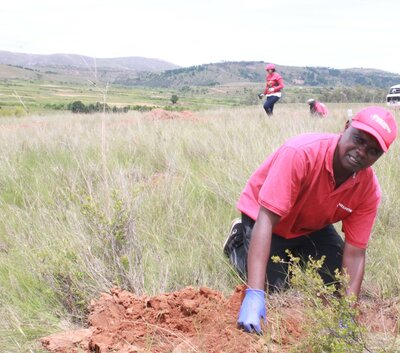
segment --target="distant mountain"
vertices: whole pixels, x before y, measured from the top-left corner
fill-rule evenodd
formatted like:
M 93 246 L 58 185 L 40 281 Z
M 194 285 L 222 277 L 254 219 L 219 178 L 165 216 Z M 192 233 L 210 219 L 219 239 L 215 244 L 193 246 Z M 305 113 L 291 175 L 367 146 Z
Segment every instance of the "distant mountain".
M 233 83 L 256 82 L 264 82 L 265 78 L 265 62 L 222 62 L 169 70 L 159 73 L 142 72 L 135 78 L 124 77 L 118 83 L 130 85 L 137 85 L 157 87 L 175 87 L 177 88 L 187 86 L 213 86 Z M 379 88 L 387 88 L 392 85 L 400 83 L 400 75 L 379 70 L 358 68 L 356 69 L 337 69 L 326 67 L 307 67 L 285 66 L 277 65 L 277 71 L 282 75 L 286 85 L 297 86 L 356 86 L 358 85 Z
M 179 66 L 162 60 L 149 58 L 139 57 L 104 58 L 94 58 L 86 56 L 73 54 L 56 54 L 46 55 L 19 53 L 4 51 L 0 51 L 0 64 L 4 64 L 34 69 L 47 68 L 55 68 L 62 69 L 71 68 L 87 70 L 89 68 L 107 68 L 116 70 L 135 71 L 139 72 L 142 71 L 155 72 L 179 68 Z
M 139 57 L 99 58 L 95 59 L 90 57 L 72 54 L 63 54 L 43 55 L 14 53 L 0 50 L 0 80 L 23 79 L 58 82 L 86 82 L 90 80 L 130 86 L 139 86 L 177 88 L 181 88 L 193 86 L 208 87 L 223 85 L 229 85 L 264 84 L 266 63 L 262 61 L 224 62 L 207 64 L 182 68 L 165 61 Z M 379 70 L 362 68 L 342 69 L 336 69 L 328 67 L 306 67 L 277 65 L 277 70 L 282 76 L 287 86 L 333 87 L 346 86 L 350 87 L 361 86 L 386 89 L 391 86 L 400 83 L 400 75 Z

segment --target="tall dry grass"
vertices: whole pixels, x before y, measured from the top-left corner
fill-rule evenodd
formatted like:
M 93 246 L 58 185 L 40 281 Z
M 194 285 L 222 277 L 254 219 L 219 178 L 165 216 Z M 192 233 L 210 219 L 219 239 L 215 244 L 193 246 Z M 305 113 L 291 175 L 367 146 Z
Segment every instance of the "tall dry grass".
M 332 105 L 329 119 L 310 119 L 305 105 L 278 105 L 273 119 L 267 118 L 260 107 L 199 112 L 195 119 L 153 120 L 139 113 L 129 113 L 125 115 L 66 115 L 0 120 L 0 207 L 2 215 L 0 225 L 0 345 L 8 352 L 38 351 L 34 338 L 84 320 L 87 301 L 116 284 L 138 293 L 155 293 L 174 290 L 189 285 L 207 285 L 228 293 L 239 281 L 223 256 L 221 248 L 231 219 L 237 215 L 234 205 L 248 177 L 264 158 L 288 138 L 296 134 L 313 131 L 340 132 L 345 124 L 348 107 L 355 111 L 362 106 Z M 367 273 L 364 287 L 375 295 L 394 297 L 399 295 L 399 216 L 400 205 L 397 195 L 399 175 L 398 161 L 399 145 L 397 141 L 390 152 L 377 162 L 376 171 L 381 182 L 384 196 L 368 253 Z

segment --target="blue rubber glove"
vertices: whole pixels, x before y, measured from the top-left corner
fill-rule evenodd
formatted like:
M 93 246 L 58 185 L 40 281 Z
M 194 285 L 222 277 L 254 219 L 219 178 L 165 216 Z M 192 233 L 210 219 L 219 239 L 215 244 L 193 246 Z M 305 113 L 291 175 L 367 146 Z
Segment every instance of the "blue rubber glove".
M 259 334 L 263 334 L 262 333 L 260 322 L 260 318 L 263 318 L 266 324 L 266 316 L 265 295 L 264 291 L 257 289 L 246 289 L 246 294 L 241 306 L 238 321 L 238 325 L 248 332 L 252 332 L 254 331 Z
M 339 322 L 339 328 L 342 329 L 348 329 L 348 326 L 345 322 L 344 324 L 344 320 L 340 319 Z

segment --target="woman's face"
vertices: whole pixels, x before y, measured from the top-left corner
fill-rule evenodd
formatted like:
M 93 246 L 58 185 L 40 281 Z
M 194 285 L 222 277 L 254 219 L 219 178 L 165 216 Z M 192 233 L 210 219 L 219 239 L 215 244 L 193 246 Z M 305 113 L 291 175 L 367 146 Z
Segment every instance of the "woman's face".
M 268 69 L 267 71 L 270 75 L 271 73 L 272 75 L 273 71 L 272 69 Z

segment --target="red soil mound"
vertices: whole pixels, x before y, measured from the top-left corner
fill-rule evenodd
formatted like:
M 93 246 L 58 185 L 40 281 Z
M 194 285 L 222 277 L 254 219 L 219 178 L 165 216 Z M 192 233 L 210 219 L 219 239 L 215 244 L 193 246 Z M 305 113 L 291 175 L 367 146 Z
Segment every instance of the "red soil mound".
M 195 116 L 193 112 L 189 111 L 180 111 L 182 112 L 174 111 L 169 111 L 162 109 L 157 108 L 150 111 L 146 113 L 144 113 L 144 117 L 149 120 L 153 121 L 158 120 L 186 120 L 191 122 L 195 122 L 199 121 L 199 117 Z M 129 125 L 137 121 L 137 117 L 132 117 L 124 118 L 113 121 L 107 123 L 108 126 L 112 126 Z
M 227 300 L 220 293 L 207 288 L 195 289 L 189 287 L 177 292 L 163 294 L 154 297 L 140 296 L 118 289 L 112 289 L 111 294 L 102 294 L 99 300 L 92 302 L 88 321 L 90 328 L 58 334 L 41 339 L 42 345 L 51 352 L 68 353 L 88 352 L 103 353 L 107 352 L 122 353 L 135 353 L 154 352 L 159 353 L 226 352 L 287 352 L 289 347 L 297 342 L 302 334 L 301 327 L 304 320 L 302 300 L 293 296 L 277 296 L 269 300 L 268 349 L 265 348 L 266 338 L 245 333 L 236 327 L 236 321 L 243 294 L 243 288 L 239 286 Z M 398 313 L 391 305 L 369 301 L 361 306 L 361 322 L 373 322 L 374 326 L 367 327 L 373 331 L 396 332 Z
M 257 337 L 245 333 L 237 329 L 235 323 L 241 300 L 242 292 L 238 288 L 229 299 L 225 299 L 220 293 L 207 288 L 202 288 L 198 290 L 189 287 L 178 292 L 164 294 L 154 297 L 138 296 L 123 290 L 113 289 L 111 294 L 102 294 L 99 300 L 91 304 L 89 318 L 89 329 L 53 335 L 42 339 L 42 345 L 52 352 L 96 352 L 100 353 L 112 351 L 122 353 L 145 352 L 167 352 L 184 353 L 201 351 L 206 352 L 257 352 Z
M 182 112 L 174 111 L 169 111 L 162 109 L 154 109 L 145 115 L 149 118 L 155 120 L 163 120 L 180 119 L 184 119 L 195 120 L 192 112 L 190 111 L 180 111 Z

